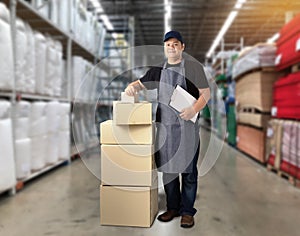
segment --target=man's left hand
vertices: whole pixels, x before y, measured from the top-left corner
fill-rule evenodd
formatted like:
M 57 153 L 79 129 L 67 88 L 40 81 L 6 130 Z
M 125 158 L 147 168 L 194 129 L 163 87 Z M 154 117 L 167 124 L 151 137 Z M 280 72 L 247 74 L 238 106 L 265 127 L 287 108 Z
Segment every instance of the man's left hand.
M 180 116 L 182 119 L 187 121 L 194 117 L 196 114 L 196 112 L 194 108 L 192 107 L 194 106 L 190 106 L 190 107 L 183 109 L 181 113 L 180 112 Z

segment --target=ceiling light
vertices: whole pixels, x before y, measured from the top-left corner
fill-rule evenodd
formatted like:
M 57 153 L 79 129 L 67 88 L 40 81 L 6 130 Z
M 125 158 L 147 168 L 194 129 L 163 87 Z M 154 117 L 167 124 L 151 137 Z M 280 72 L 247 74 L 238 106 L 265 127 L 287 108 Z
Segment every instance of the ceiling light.
M 245 0 L 238 0 L 235 5 L 234 7 L 235 9 L 239 9 L 243 7 L 241 6 L 247 1 Z
M 277 41 L 278 37 L 279 39 L 280 34 L 279 33 L 275 33 L 272 37 L 267 40 L 267 43 L 275 43 L 273 42 Z
M 219 32 L 213 43 L 210 48 L 206 56 L 210 58 L 215 49 L 219 44 L 225 34 L 230 26 L 237 15 L 238 12 L 236 11 L 232 11 L 227 18 L 223 26 Z
M 172 10 L 171 2 L 168 1 L 170 0 L 164 0 L 164 6 L 165 12 L 164 17 L 165 29 L 165 33 L 171 30 L 171 22 L 172 14 L 171 16 Z
M 231 11 L 222 27 L 210 48 L 206 55 L 207 58 L 211 57 L 216 48 L 219 44 L 222 39 L 236 17 L 238 13 L 238 11 L 236 10 L 232 10 L 234 11 Z M 237 0 L 235 5 L 234 8 L 235 9 L 241 9 L 243 4 L 248 0 Z
M 113 30 L 114 28 L 109 19 L 107 15 L 101 15 L 100 17 L 103 22 L 105 26 L 108 30 Z

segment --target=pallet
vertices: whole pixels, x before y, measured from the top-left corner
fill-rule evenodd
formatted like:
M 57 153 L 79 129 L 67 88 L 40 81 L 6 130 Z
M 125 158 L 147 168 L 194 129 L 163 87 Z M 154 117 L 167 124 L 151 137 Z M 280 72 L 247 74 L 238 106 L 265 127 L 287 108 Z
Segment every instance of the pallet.
M 239 112 L 243 112 L 257 114 L 270 114 L 270 112 L 262 111 L 257 107 L 250 107 L 244 106 L 246 107 L 241 106 L 238 110 Z
M 68 160 L 60 160 L 54 164 L 48 165 L 44 167 L 44 168 L 40 170 L 36 170 L 31 173 L 30 176 L 27 177 L 23 179 L 18 179 L 16 184 L 15 188 L 17 192 L 23 189 L 25 184 L 25 183 L 38 177 L 41 176 L 47 172 L 48 172 L 55 169 L 60 166 L 64 166 L 69 164 L 71 162 Z
M 277 169 L 273 166 L 269 164 L 267 166 L 267 170 L 276 174 L 280 177 L 285 179 L 288 180 L 289 183 L 294 186 L 298 188 L 300 188 L 300 180 L 283 171 Z
M 0 196 L 6 196 L 4 195 L 10 196 L 14 196 L 16 193 L 16 188 L 14 187 L 8 189 L 7 190 L 1 191 L 0 192 Z
M 298 63 L 291 66 L 291 73 L 295 73 L 300 71 L 300 63 Z

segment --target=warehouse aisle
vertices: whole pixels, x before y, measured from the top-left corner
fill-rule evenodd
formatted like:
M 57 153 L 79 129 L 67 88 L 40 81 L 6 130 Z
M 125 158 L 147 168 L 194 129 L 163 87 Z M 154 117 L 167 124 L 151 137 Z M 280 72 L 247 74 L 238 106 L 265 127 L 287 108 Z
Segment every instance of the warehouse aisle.
M 179 227 L 180 217 L 169 223 L 161 223 L 156 220 L 151 228 L 112 227 L 99 225 L 99 181 L 91 174 L 80 160 L 76 160 L 69 166 L 60 168 L 26 185 L 24 189 L 14 197 L 0 197 L 0 235 L 18 236 L 23 235 L 62 235 L 66 236 L 83 235 L 87 236 L 94 235 L 118 235 L 127 236 L 142 235 L 146 236 L 155 235 L 183 235 L 187 233 L 191 235 L 206 235 L 211 236 L 226 235 L 231 236 L 274 235 L 298 235 L 299 222 L 300 191 L 264 168 L 225 144 L 224 148 L 214 168 L 204 177 L 200 179 L 198 195 L 196 205 L 198 212 L 195 218 L 196 226 L 191 229 L 183 229 Z M 202 129 L 202 152 L 205 152 L 206 140 L 210 139 L 208 131 Z M 161 210 L 165 207 L 161 190 L 159 206 Z

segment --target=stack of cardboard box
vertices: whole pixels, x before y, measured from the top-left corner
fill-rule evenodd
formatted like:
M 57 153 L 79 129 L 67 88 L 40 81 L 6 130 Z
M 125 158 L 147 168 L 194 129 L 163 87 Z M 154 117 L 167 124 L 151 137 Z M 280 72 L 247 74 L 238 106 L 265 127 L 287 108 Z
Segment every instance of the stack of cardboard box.
M 151 103 L 127 103 L 120 101 L 113 102 L 113 119 L 100 123 L 101 147 L 101 175 L 100 198 L 100 224 L 105 225 L 135 226 L 144 227 L 150 227 L 153 222 L 158 210 L 157 175 L 154 159 L 154 127 L 152 121 L 152 107 Z

